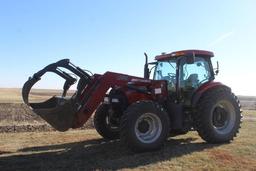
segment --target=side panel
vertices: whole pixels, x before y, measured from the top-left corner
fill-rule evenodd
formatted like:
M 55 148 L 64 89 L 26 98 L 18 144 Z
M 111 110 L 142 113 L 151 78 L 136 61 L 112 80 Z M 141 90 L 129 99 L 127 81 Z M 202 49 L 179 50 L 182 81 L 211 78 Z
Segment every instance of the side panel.
M 128 100 L 128 104 L 131 104 L 137 101 L 142 100 L 152 100 L 152 96 L 146 94 L 135 92 L 137 91 L 131 90 L 129 90 L 125 92 L 126 96 Z
M 131 89 L 129 89 L 129 87 L 125 89 L 123 89 L 123 91 L 125 94 L 128 100 L 128 103 L 131 104 L 137 101 L 146 100 L 154 100 L 159 102 L 160 103 L 167 100 L 168 94 L 167 85 L 166 81 L 158 80 L 153 80 L 155 81 L 151 81 L 151 83 L 147 85 L 141 85 L 138 83 L 132 84 L 136 87 L 144 89 L 149 89 L 151 90 L 150 94 L 145 93 Z
M 207 91 L 211 89 L 219 87 L 223 87 L 227 88 L 231 90 L 231 88 L 225 85 L 220 82 L 216 82 L 212 81 L 211 82 L 204 84 L 195 92 L 192 98 L 192 99 L 191 103 L 193 107 L 195 107 L 198 101 L 203 94 Z

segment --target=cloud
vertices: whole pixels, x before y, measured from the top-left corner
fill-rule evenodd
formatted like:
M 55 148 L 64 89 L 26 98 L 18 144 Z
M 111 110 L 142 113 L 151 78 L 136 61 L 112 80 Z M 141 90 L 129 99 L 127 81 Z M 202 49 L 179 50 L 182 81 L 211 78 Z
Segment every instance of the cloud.
M 224 34 L 223 34 L 213 41 L 207 46 L 212 47 L 219 43 L 232 36 L 232 34 L 233 36 L 235 32 L 233 31 L 229 31 L 231 32 L 228 32 Z

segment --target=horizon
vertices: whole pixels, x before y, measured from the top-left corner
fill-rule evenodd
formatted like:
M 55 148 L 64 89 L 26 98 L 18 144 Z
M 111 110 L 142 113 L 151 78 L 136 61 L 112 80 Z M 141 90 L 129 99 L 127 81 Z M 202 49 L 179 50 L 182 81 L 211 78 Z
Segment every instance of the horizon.
M 50 91 L 48 90 L 53 91 L 62 91 L 62 90 L 61 88 L 57 89 L 51 88 L 32 88 L 31 91 L 36 90 L 37 90 L 41 91 L 39 90 L 43 91 L 47 90 Z M 16 89 L 14 90 L 20 90 L 21 92 L 22 88 L 14 87 L 0 87 L 0 91 L 4 89 L 8 90 L 12 89 L 12 90 Z M 256 98 L 256 96 L 254 95 L 248 95 L 236 94 L 236 96 L 243 97 L 249 97 Z M 69 91 L 74 91 L 77 89 L 72 88 L 74 89 L 69 89 Z
M 147 52 L 149 57 L 149 61 L 153 61 L 155 56 L 162 53 L 188 49 L 197 49 L 214 51 L 215 56 L 212 63 L 215 68 L 217 60 L 220 65 L 220 72 L 216 79 L 232 88 L 233 92 L 238 95 L 256 96 L 255 66 L 256 58 L 254 52 L 256 41 L 256 14 L 254 10 L 256 1 L 248 0 L 242 2 L 229 0 L 225 1 L 218 0 L 213 2 L 198 0 L 191 2 L 176 2 L 164 0 L 158 2 L 152 1 L 127 1 L 117 2 L 113 0 L 108 1 L 92 2 L 79 0 L 71 1 L 52 1 L 48 0 L 35 2 L 15 0 L 0 2 L 0 18 L 1 22 L 0 33 L 0 55 L 3 60 L 0 65 L 1 80 L 0 87 L 7 88 L 17 88 L 22 87 L 28 77 L 49 64 L 63 58 L 70 58 L 72 63 L 95 73 L 103 74 L 106 70 L 136 76 L 143 76 L 144 57 L 142 53 Z M 36 88 L 61 89 L 63 81 L 50 73 Z

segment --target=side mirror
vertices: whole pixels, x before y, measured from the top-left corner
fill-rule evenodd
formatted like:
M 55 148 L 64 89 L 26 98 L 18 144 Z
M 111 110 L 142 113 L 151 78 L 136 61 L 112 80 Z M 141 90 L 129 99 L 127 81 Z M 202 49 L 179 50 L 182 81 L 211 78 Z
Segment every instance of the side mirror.
M 214 69 L 215 75 L 218 75 L 219 71 L 219 62 L 217 60 L 217 68 Z
M 145 57 L 145 61 L 144 70 L 144 77 L 145 79 L 149 79 L 150 73 L 148 66 L 148 57 L 146 53 L 144 53 Z

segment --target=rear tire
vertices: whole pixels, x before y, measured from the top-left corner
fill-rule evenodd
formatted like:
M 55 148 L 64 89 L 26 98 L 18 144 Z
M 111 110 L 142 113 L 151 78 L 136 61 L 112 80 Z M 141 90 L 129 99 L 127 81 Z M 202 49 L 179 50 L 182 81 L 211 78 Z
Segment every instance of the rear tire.
M 229 89 L 225 88 L 214 88 L 216 89 L 210 90 L 203 95 L 199 101 L 197 105 L 197 112 L 194 117 L 195 122 L 195 126 L 201 138 L 210 143 L 221 143 L 230 142 L 236 136 L 239 131 L 242 115 L 241 116 L 240 104 L 237 98 Z
M 158 149 L 162 146 L 168 135 L 170 126 L 169 117 L 165 111 L 157 104 L 151 101 L 141 101 L 135 103 L 128 107 L 128 108 L 124 113 L 121 119 L 120 139 L 127 147 L 134 151 L 138 152 L 149 151 Z
M 94 126 L 96 130 L 104 139 L 113 140 L 118 139 L 119 137 L 119 125 L 114 127 L 110 124 L 109 119 L 110 118 L 109 113 L 109 105 L 105 104 L 101 104 L 97 109 L 94 116 Z

